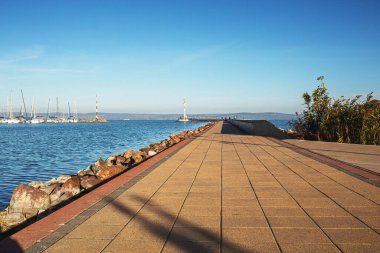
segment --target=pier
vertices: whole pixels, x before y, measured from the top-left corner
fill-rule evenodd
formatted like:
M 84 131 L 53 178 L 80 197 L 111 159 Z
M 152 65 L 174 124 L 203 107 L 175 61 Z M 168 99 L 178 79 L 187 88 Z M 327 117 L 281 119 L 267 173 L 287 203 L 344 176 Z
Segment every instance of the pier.
M 278 139 L 266 136 L 250 135 L 228 122 L 219 122 L 203 135 L 181 142 L 51 214 L 0 242 L 1 252 L 210 252 L 380 252 L 380 194 L 379 184 L 380 150 L 379 146 L 351 146 L 347 144 L 325 143 Z

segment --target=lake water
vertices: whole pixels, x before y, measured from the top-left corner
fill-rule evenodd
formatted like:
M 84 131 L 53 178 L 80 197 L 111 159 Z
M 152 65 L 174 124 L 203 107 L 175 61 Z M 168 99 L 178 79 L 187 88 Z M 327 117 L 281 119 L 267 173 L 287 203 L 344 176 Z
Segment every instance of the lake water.
M 290 129 L 289 122 L 291 121 L 287 120 L 268 120 L 277 127 L 281 128 L 285 130 L 289 130 Z
M 112 121 L 108 123 L 46 124 L 18 124 L 12 125 L 0 124 L 0 210 L 7 206 L 14 188 L 21 183 L 27 184 L 32 181 L 47 181 L 56 176 L 75 174 L 79 170 L 84 169 L 99 158 L 106 158 L 115 153 L 122 153 L 129 149 L 137 150 L 151 143 L 167 138 L 170 134 L 198 127 L 205 124 L 192 122 L 188 123 L 183 123 L 172 121 Z
M 47 181 L 56 176 L 75 174 L 79 170 L 84 169 L 99 158 L 105 159 L 112 154 L 122 153 L 128 149 L 137 150 L 151 143 L 167 138 L 170 134 L 198 127 L 206 123 L 195 123 L 197 122 L 183 123 L 172 121 L 144 121 L 133 120 L 129 121 L 113 121 L 103 124 L 86 123 L 68 124 L 38 124 L 32 125 L 20 124 L 14 125 L 0 124 L 0 210 L 7 206 L 14 188 L 21 183 L 27 184 L 32 181 Z M 287 120 L 271 121 L 276 126 L 287 129 Z

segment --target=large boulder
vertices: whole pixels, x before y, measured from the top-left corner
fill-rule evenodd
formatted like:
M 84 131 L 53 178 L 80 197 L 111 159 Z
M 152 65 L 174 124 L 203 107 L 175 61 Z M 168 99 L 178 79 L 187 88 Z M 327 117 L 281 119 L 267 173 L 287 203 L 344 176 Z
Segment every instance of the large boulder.
M 151 143 L 150 142 L 149 147 L 153 148 L 158 145 L 160 145 L 160 142 L 153 142 L 155 143 Z
M 15 226 L 16 226 L 22 223 L 27 220 L 26 219 L 25 216 L 21 213 L 3 213 L 5 214 L 1 216 L 0 221 L 0 232 L 4 232 Z
M 50 197 L 51 205 L 53 206 L 61 202 L 59 200 L 60 198 L 63 194 L 61 190 L 61 187 L 56 187 L 51 193 L 49 196 Z
M 126 167 L 131 165 L 132 164 L 132 160 L 131 158 L 127 158 L 123 156 L 119 155 L 114 158 L 116 158 L 115 160 L 115 164 L 113 165 L 119 165 L 126 166 Z
M 58 183 L 55 183 L 51 184 L 46 184 L 38 189 L 42 191 L 43 191 L 48 194 L 50 195 L 56 188 L 61 186 L 62 185 Z
M 100 180 L 105 180 L 114 176 L 124 171 L 126 168 L 125 166 L 117 165 L 113 166 L 107 166 L 101 169 L 96 175 Z
M 45 182 L 39 181 L 33 181 L 28 184 L 28 185 L 38 189 L 39 188 L 45 185 Z
M 69 196 L 74 196 L 80 193 L 81 189 L 81 181 L 79 177 L 77 176 L 73 176 L 65 182 L 61 187 L 61 192 Z
M 128 151 L 124 152 L 123 156 L 127 159 L 131 158 L 135 153 L 135 151 L 133 150 L 126 150 Z
M 107 166 L 117 165 L 116 164 L 117 156 L 119 155 L 111 155 L 111 156 L 107 158 L 105 162 Z
M 95 174 L 92 170 L 90 165 L 89 167 L 83 170 L 78 171 L 77 174 L 80 178 L 81 177 L 88 175 L 95 175 Z
M 50 206 L 50 199 L 49 195 L 45 192 L 28 185 L 21 184 L 15 188 L 10 202 L 8 212 L 11 213 L 19 213 L 24 214 L 25 218 L 29 218 L 37 214 L 39 210 L 47 210 Z
M 182 140 L 177 136 L 172 136 L 170 140 L 174 142 L 174 144 L 176 144 L 180 142 Z
M 148 152 L 148 156 L 153 156 L 157 154 L 158 153 L 152 150 L 151 150 Z
M 47 182 L 45 183 L 48 184 L 57 183 L 62 184 L 68 180 L 68 179 L 72 177 L 67 175 L 66 175 L 62 175 L 57 178 L 54 178 L 50 180 Z
M 150 147 L 144 147 L 146 148 L 142 148 L 139 150 L 147 154 L 151 151 L 152 151 L 154 150 Z
M 87 176 L 82 178 L 81 179 L 81 184 L 82 188 L 86 189 L 86 190 L 91 188 L 100 183 L 101 181 L 100 179 L 94 176 Z
M 145 152 L 141 151 L 136 151 L 132 157 L 133 161 L 134 166 L 135 165 L 140 163 L 146 159 L 147 158 L 147 154 Z
M 165 139 L 166 140 L 164 140 L 160 142 L 160 146 L 164 148 L 165 149 L 169 147 L 170 146 L 169 141 Z
M 98 159 L 91 167 L 91 169 L 95 175 L 101 170 L 107 167 L 106 161 L 105 163 L 102 159 Z

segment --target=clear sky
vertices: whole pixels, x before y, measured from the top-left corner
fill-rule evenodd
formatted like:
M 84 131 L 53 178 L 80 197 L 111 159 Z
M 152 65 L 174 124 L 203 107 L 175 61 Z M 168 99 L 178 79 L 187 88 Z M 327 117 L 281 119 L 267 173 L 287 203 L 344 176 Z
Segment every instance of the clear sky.
M 280 112 L 291 113 L 302 110 L 302 93 L 317 87 L 316 77 L 324 74 L 331 96 L 352 96 L 373 91 L 378 99 L 380 94 L 380 0 L 281 1 L 228 0 L 118 1 L 68 1 L 34 1 L 0 0 L 0 106 L 6 104 L 6 97 L 13 91 L 15 107 L 20 103 L 19 89 L 23 88 L 28 105 L 34 96 L 39 110 L 45 110 L 49 98 L 59 97 L 62 104 L 76 101 L 80 112 L 93 112 L 95 94 L 99 94 L 100 106 L 103 112 L 168 113 L 180 113 L 182 98 L 187 96 L 189 113 L 244 112 Z

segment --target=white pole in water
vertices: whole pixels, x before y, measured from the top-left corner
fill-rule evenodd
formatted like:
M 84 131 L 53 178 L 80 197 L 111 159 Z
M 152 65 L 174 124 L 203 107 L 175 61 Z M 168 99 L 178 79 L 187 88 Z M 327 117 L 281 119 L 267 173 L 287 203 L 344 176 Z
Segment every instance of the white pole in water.
M 186 98 L 184 98 L 183 101 L 184 111 L 183 118 L 186 119 L 187 119 L 186 112 Z
M 96 93 L 96 119 L 99 119 L 98 112 L 98 96 Z

